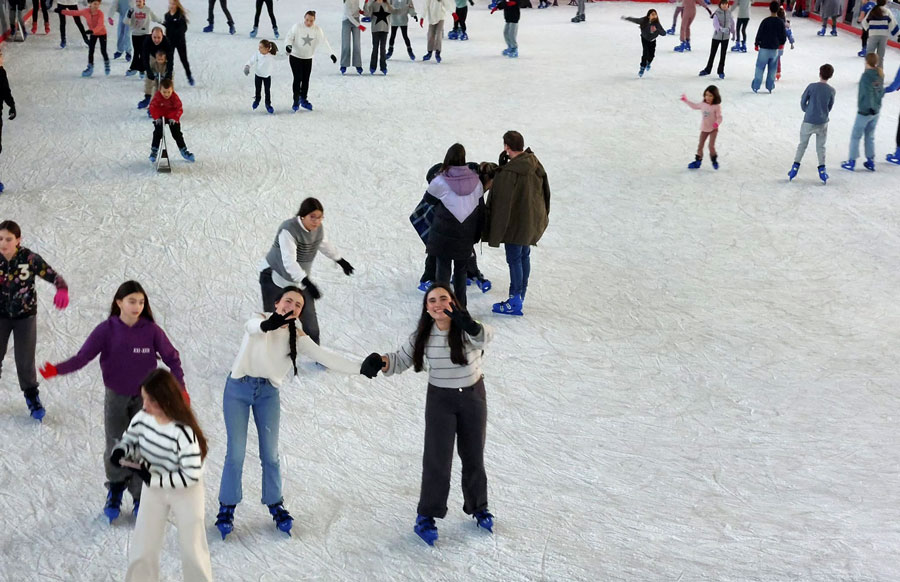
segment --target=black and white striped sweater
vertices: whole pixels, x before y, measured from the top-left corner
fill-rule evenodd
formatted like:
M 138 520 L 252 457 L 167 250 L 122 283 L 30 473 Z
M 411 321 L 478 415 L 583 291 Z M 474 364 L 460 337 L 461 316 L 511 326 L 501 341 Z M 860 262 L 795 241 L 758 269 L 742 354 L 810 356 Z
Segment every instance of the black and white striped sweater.
M 199 483 L 203 468 L 199 443 L 191 427 L 174 421 L 162 425 L 151 415 L 142 410 L 133 417 L 128 428 L 115 448 L 123 450 L 126 459 L 139 463 L 151 473 L 150 486 L 162 488 L 185 488 Z

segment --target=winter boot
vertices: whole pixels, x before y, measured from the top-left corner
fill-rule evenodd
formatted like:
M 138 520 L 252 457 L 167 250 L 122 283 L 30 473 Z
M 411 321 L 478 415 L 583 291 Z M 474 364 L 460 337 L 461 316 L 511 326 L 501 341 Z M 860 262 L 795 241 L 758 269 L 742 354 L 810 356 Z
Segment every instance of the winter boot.
M 269 510 L 279 530 L 290 535 L 290 531 L 292 527 L 292 523 L 293 519 L 289 513 L 284 507 L 282 501 L 274 504 L 268 505 Z
M 718 170 L 719 169 L 719 165 L 717 159 L 717 155 L 711 156 L 711 162 L 714 170 Z
M 867 159 L 863 164 L 863 165 L 867 170 L 875 172 L 874 158 L 867 158 Z
M 641 66 L 639 70 L 638 75 L 640 77 L 642 77 L 645 71 L 645 67 L 643 66 Z
M 792 181 L 796 176 L 800 167 L 800 163 L 795 162 L 792 166 L 788 173 L 789 179 L 789 181 Z
M 889 163 L 900 164 L 900 147 L 897 147 L 896 151 L 891 154 L 887 154 L 886 159 Z
M 42 404 L 36 389 L 33 397 L 25 397 L 27 406 L 32 417 L 41 422 L 46 412 Z
M 234 513 L 236 506 L 234 505 L 226 505 L 221 503 L 215 524 L 222 536 L 223 541 L 227 535 L 233 531 L 233 525 Z
M 257 99 L 255 99 L 252 104 L 251 106 L 253 110 L 256 110 L 258 108 L 260 101 Z
M 433 546 L 435 541 L 438 539 L 438 531 L 435 524 L 434 518 L 424 516 L 420 514 L 417 516 L 414 528 L 414 532 L 424 541 L 430 546 Z
M 185 160 L 191 163 L 195 162 L 195 155 L 188 151 L 186 147 L 183 147 L 179 149 L 180 153 Z
M 823 27 L 817 33 L 818 36 L 825 36 L 826 32 L 826 26 L 823 25 Z
M 214 30 L 214 25 L 211 23 L 202 29 L 202 32 L 207 33 L 212 33 Z
M 428 61 L 430 60 L 432 56 L 432 52 L 430 51 L 429 51 L 422 57 L 422 61 Z
M 522 298 L 518 295 L 512 295 L 508 300 L 494 304 L 492 305 L 492 312 L 507 315 L 516 315 L 520 316 L 523 315 L 522 308 Z
M 693 170 L 695 169 L 699 169 L 701 166 L 702 162 L 702 158 L 699 156 L 695 156 L 695 161 L 691 162 L 688 166 L 688 168 Z
M 390 46 L 385 55 L 385 60 L 389 60 L 392 56 L 393 52 L 393 46 Z
M 154 164 L 157 160 L 159 149 L 158 147 L 151 147 L 151 152 L 149 157 L 149 161 Z
M 820 165 L 822 166 L 818 166 L 818 174 L 820 178 L 823 182 L 823 184 L 827 183 L 827 181 L 829 177 L 825 170 L 825 165 Z
M 147 108 L 151 100 L 151 96 L 145 94 L 144 99 L 141 100 L 137 105 L 137 109 L 142 109 Z
M 278 28 L 277 26 L 273 26 L 273 32 L 275 39 L 279 39 L 279 33 Z
M 410 60 L 415 61 L 415 55 L 412 49 L 410 48 L 408 48 L 408 53 Z
M 110 75 L 110 64 L 109 60 L 105 60 L 107 61 L 104 61 L 104 72 L 106 76 Z
M 852 159 L 841 163 L 841 167 L 844 169 L 851 171 L 855 171 L 855 159 Z
M 104 512 L 110 523 L 111 523 L 120 516 L 120 508 L 123 494 L 125 490 L 126 485 L 123 481 L 122 483 L 110 483 L 106 503 L 104 508 Z
M 93 73 L 93 65 L 89 64 L 86 69 L 82 72 L 82 77 L 91 77 Z
M 493 521 L 493 515 L 486 509 L 474 512 L 473 518 L 477 520 L 476 521 L 477 527 L 480 527 L 492 533 Z
M 250 38 L 256 38 L 258 32 L 258 28 L 254 26 L 250 33 Z

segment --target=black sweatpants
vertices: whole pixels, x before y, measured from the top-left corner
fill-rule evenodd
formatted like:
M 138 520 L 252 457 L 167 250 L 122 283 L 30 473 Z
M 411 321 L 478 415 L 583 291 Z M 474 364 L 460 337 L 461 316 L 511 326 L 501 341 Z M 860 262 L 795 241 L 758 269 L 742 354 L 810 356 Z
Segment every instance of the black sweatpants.
M 300 322 L 303 332 L 307 335 L 318 345 L 320 341 L 320 331 L 315 306 L 315 301 L 306 289 L 301 292 L 304 299 L 304 306 L 300 318 Z M 268 268 L 260 271 L 259 283 L 260 283 L 264 312 L 274 312 L 276 299 L 281 292 L 281 288 L 272 280 L 272 269 Z
M 220 0 L 220 3 L 227 20 L 227 24 L 230 26 L 234 24 L 232 17 L 227 7 L 227 0 Z M 208 23 L 212 25 L 214 22 L 214 8 L 216 0 L 208 0 Z
M 464 499 L 463 511 L 469 515 L 488 508 L 487 481 L 483 458 L 486 430 L 487 407 L 484 383 L 482 379 L 469 387 L 461 389 L 441 388 L 428 384 L 425 411 L 425 435 L 421 489 L 417 512 L 422 515 L 435 518 L 445 518 L 447 511 L 447 501 L 449 493 L 454 445 L 454 439 L 462 465 L 462 487 Z
M 151 147 L 158 148 L 163 135 L 163 127 L 167 125 L 170 129 L 170 132 L 175 141 L 178 148 L 183 150 L 186 146 L 179 122 L 172 124 L 167 123 L 159 124 L 154 123 L 154 128 Z
M 261 98 L 261 89 L 265 87 L 265 105 L 270 107 L 271 103 L 270 89 L 271 83 L 271 77 L 261 77 L 257 74 L 255 77 L 255 101 L 259 102 Z
M 647 40 L 641 37 L 642 49 L 641 67 L 643 68 L 651 64 L 655 56 L 656 40 Z
M 372 32 L 372 38 L 373 44 L 370 62 L 370 70 L 375 69 L 378 62 L 381 70 L 386 70 L 386 45 L 388 34 L 387 30 L 382 32 Z
M 467 305 L 466 288 L 466 282 L 469 259 L 462 260 L 440 257 L 436 257 L 435 281 L 448 283 L 452 282 L 453 289 L 459 303 L 464 307 Z M 452 278 L 451 275 L 451 263 L 452 265 Z
M 141 72 L 146 72 L 144 64 L 147 57 L 145 54 L 145 41 L 148 35 L 132 35 L 133 57 L 129 69 Z
M 107 50 L 107 35 L 91 35 L 89 41 L 89 56 L 88 63 L 93 66 L 94 58 L 94 53 L 97 42 L 99 39 L 101 57 L 102 55 L 104 62 L 109 61 Z
M 18 319 L 0 318 L 0 367 L 7 351 L 9 338 L 13 335 L 15 362 L 19 385 L 25 397 L 32 398 L 39 394 L 35 360 L 36 336 L 36 315 Z
M 60 27 L 60 38 L 62 42 L 66 42 L 66 21 L 65 23 L 66 16 L 62 14 L 62 10 L 77 10 L 79 7 L 75 4 L 58 4 L 56 9 L 59 14 Z M 88 38 L 80 17 L 74 16 L 76 17 L 72 17 L 76 26 L 80 32 L 85 43 L 88 44 Z
M 393 50 L 393 48 L 397 30 L 400 29 L 404 40 L 408 49 L 411 49 L 411 44 L 408 35 L 407 26 L 392 26 L 390 35 L 389 44 L 390 50 Z
M 295 102 L 301 99 L 306 100 L 308 95 L 309 83 L 313 60 L 300 58 L 291 56 L 289 60 L 293 75 L 293 87 L 292 85 L 293 98 Z
M 464 6 L 465 7 L 457 7 L 455 11 L 457 19 L 454 23 L 453 31 L 457 31 L 466 32 L 466 22 L 468 7 Z
M 704 70 L 706 73 L 710 73 L 715 60 L 716 49 L 718 48 L 720 53 L 719 64 L 717 71 L 719 75 L 724 74 L 725 61 L 729 39 L 712 39 L 708 62 Z
M 747 29 L 749 18 L 738 18 L 736 28 L 736 42 L 741 42 L 746 43 L 747 35 Z
M 263 3 L 265 3 L 271 22 L 273 29 L 278 27 L 277 25 L 274 13 L 272 0 L 256 0 L 256 9 L 253 27 L 257 28 L 259 24 L 259 20 Z
M 170 36 L 169 39 L 173 47 L 173 52 L 177 51 L 180 60 L 185 70 L 186 75 L 189 79 L 192 77 L 188 60 L 186 48 L 185 36 L 175 37 Z

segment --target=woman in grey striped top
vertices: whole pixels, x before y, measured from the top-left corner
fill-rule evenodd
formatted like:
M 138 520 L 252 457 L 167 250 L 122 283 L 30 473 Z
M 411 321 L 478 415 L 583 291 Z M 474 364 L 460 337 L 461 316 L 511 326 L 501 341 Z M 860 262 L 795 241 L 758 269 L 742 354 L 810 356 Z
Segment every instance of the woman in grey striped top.
M 488 510 L 486 477 L 483 459 L 487 411 L 485 390 L 481 365 L 483 347 L 492 337 L 492 329 L 472 319 L 456 298 L 448 283 L 434 283 L 425 296 L 421 316 L 416 330 L 400 350 L 382 356 L 384 375 L 390 375 L 402 372 L 412 366 L 416 372 L 423 371 L 427 359 L 429 377 L 425 410 L 425 438 L 421 488 L 414 531 L 430 546 L 439 538 L 434 518 L 445 518 L 450 485 L 452 459 L 455 440 L 462 465 L 463 511 L 475 517 L 478 526 L 492 531 L 493 517 Z

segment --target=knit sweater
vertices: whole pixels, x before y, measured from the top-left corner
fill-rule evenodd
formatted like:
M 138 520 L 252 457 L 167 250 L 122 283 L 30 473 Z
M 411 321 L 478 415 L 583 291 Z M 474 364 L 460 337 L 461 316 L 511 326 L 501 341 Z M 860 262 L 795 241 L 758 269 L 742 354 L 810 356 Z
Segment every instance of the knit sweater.
M 392 11 L 390 4 L 382 0 L 370 0 L 366 4 L 364 10 L 365 15 L 371 18 L 371 32 L 389 32 L 391 26 L 389 20 L 390 14 Z
M 24 247 L 20 247 L 15 254 L 8 262 L 4 256 L 0 254 L 0 318 L 7 319 L 20 319 L 36 315 L 37 311 L 37 298 L 35 288 L 35 277 L 39 277 L 55 285 L 56 289 L 66 289 L 67 285 L 63 278 L 54 271 L 43 259 L 39 254 L 35 253 Z
M 140 394 L 141 383 L 149 372 L 157 368 L 157 356 L 159 356 L 179 382 L 184 386 L 184 379 L 179 352 L 173 347 L 165 333 L 157 324 L 141 317 L 131 328 L 123 322 L 119 316 L 110 316 L 107 320 L 96 327 L 75 356 L 56 365 L 57 372 L 62 375 L 74 372 L 84 367 L 99 354 L 104 385 L 115 393 L 126 396 L 136 396 Z
M 105 25 L 105 17 L 103 11 L 98 9 L 96 12 L 92 12 L 90 8 L 85 8 L 78 10 L 63 10 L 59 13 L 66 16 L 81 17 L 85 19 L 87 27 L 94 36 L 107 36 L 107 31 Z
M 178 489 L 190 487 L 198 483 L 203 471 L 200 446 L 195 434 L 190 426 L 173 421 L 161 425 L 155 417 L 141 410 L 132 419 L 120 442 L 116 444 L 113 450 L 123 450 L 125 459 L 141 464 L 151 475 L 149 486 L 155 488 Z
M 710 132 L 715 130 L 722 122 L 721 104 L 709 104 L 704 101 L 699 103 L 693 102 L 685 98 L 685 102 L 690 108 L 702 111 L 701 132 Z
M 411 15 L 414 20 L 417 20 L 417 16 L 413 1 L 414 0 L 391 0 L 392 11 L 390 19 L 392 26 L 397 26 L 404 27 L 408 25 L 408 19 Z
M 802 94 L 800 103 L 802 110 L 806 113 L 802 122 L 817 125 L 829 122 L 829 113 L 833 107 L 836 91 L 827 82 L 818 82 L 809 84 Z
M 474 337 L 464 333 L 464 342 L 467 364 L 461 365 L 452 363 L 448 337 L 449 331 L 441 331 L 433 324 L 425 349 L 425 356 L 428 372 L 428 383 L 437 387 L 455 389 L 465 388 L 474 384 L 483 377 L 482 366 L 483 347 L 493 338 L 493 332 L 489 326 L 482 324 L 482 331 Z M 412 366 L 415 334 L 412 334 L 406 344 L 398 351 L 387 354 L 389 362 L 385 376 L 401 373 Z
M 892 12 L 885 8 L 879 15 L 874 11 L 861 21 L 862 28 L 869 31 L 869 38 L 885 37 L 892 38 L 896 36 L 900 30 Z
M 285 46 L 291 46 L 291 57 L 303 59 L 312 59 L 316 50 L 320 43 L 324 44 L 329 54 L 335 54 L 327 39 L 322 28 L 315 24 L 311 27 L 308 27 L 302 22 L 293 25 L 285 39 Z
M 323 225 L 312 231 L 307 230 L 302 224 L 300 217 L 294 217 L 283 222 L 279 227 L 273 244 L 260 267 L 260 271 L 271 266 L 273 281 L 280 287 L 294 285 L 301 286 L 302 279 L 310 274 L 313 260 L 319 250 L 329 258 L 335 261 L 339 261 L 341 256 L 337 249 L 326 240 Z
M 275 387 L 281 387 L 289 373 L 293 371 L 293 363 L 289 354 L 289 329 L 284 327 L 264 333 L 259 325 L 269 317 L 271 313 L 263 313 L 252 316 L 245 324 L 245 333 L 238 354 L 231 368 L 231 377 L 237 379 L 247 376 L 266 379 Z M 298 325 L 297 350 L 298 354 L 306 356 L 334 371 L 350 375 L 360 374 L 361 365 L 320 347 L 308 335 L 301 336 Z

